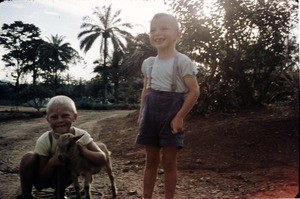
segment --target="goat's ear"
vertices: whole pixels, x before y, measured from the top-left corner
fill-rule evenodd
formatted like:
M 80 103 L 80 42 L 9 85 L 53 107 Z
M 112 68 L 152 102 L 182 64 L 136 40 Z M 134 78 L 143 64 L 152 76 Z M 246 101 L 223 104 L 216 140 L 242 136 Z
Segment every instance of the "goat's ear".
M 76 136 L 75 135 L 74 140 L 75 142 L 79 140 L 84 134 Z

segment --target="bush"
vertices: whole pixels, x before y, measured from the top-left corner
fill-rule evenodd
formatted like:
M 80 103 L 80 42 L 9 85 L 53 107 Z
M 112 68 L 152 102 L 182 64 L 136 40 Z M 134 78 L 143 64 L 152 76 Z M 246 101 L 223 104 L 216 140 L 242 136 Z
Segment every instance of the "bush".
M 106 104 L 102 104 L 99 100 L 89 97 L 84 97 L 86 98 L 82 98 L 76 101 L 76 105 L 78 109 L 93 110 L 130 110 L 137 109 L 138 105 L 134 104 L 123 103 L 119 104 L 111 104 L 113 103 Z

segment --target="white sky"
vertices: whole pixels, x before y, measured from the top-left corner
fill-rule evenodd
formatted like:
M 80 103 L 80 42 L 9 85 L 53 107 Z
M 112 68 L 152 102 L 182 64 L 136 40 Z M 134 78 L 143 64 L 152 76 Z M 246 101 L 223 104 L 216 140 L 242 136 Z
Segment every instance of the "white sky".
M 149 22 L 155 13 L 161 12 L 165 12 L 169 13 L 168 8 L 163 2 L 163 0 L 13 0 L 0 3 L 0 30 L 4 23 L 9 24 L 19 20 L 25 23 L 33 24 L 41 29 L 41 37 L 45 40 L 53 35 L 65 36 L 64 42 L 69 42 L 73 48 L 77 50 L 85 59 L 87 66 L 82 65 L 70 66 L 68 73 L 76 79 L 83 78 L 88 80 L 95 76 L 93 72 L 92 74 L 93 68 L 92 62 L 99 58 L 98 52 L 97 48 L 93 48 L 85 55 L 83 53 L 79 48 L 79 41 L 76 36 L 82 31 L 80 28 L 83 16 L 92 16 L 93 10 L 97 5 L 100 9 L 104 5 L 112 5 L 113 12 L 121 10 L 122 23 L 130 23 L 137 26 L 130 32 L 134 35 L 138 33 L 149 32 Z M 1 60 L 0 60 L 0 80 L 14 81 L 9 74 L 11 73 Z M 29 77 L 27 77 L 21 81 L 30 83 L 33 80 Z M 0 46 L 0 59 L 1 59 L 5 52 Z M 98 45 L 95 42 L 95 47 Z

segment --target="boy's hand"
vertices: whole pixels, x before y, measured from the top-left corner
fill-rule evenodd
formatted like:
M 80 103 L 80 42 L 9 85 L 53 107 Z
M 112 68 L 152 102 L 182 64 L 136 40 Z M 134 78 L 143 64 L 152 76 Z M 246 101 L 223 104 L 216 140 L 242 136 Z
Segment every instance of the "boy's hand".
M 84 155 L 84 150 L 87 148 L 83 147 L 83 145 L 79 142 L 77 141 L 76 144 L 80 154 L 83 155 Z
M 183 119 L 180 118 L 176 116 L 172 119 L 170 126 L 171 124 L 172 133 L 175 134 L 179 133 L 183 133 Z

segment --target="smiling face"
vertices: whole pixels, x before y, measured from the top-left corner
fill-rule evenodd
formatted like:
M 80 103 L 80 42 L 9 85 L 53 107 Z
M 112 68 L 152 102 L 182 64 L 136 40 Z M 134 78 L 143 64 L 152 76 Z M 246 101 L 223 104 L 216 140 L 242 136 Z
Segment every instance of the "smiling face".
M 70 131 L 72 124 L 77 118 L 77 114 L 75 113 L 74 112 L 71 107 L 65 104 L 52 104 L 50 108 L 49 106 L 48 112 L 46 118 L 50 126 L 54 132 L 59 134 L 70 133 Z
M 175 18 L 170 15 L 164 14 L 157 14 L 159 15 L 155 15 L 151 22 L 150 27 L 150 41 L 153 46 L 158 50 L 169 50 L 167 49 L 173 50 L 175 47 L 177 39 L 181 36 L 179 31 L 178 24 Z

